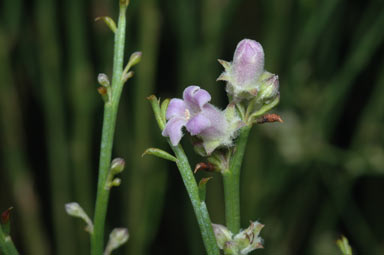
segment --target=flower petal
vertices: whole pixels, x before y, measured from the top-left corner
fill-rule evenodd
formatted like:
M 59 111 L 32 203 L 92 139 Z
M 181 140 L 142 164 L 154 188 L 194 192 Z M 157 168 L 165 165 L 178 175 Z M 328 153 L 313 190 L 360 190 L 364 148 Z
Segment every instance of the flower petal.
M 186 125 L 187 130 L 189 131 L 191 135 L 197 135 L 199 134 L 206 129 L 211 126 L 211 121 L 206 117 L 202 114 L 199 114 L 190 119 Z
M 187 119 L 174 117 L 175 118 L 171 118 L 167 123 L 162 133 L 163 136 L 168 137 L 169 137 L 173 146 L 177 146 L 180 141 L 183 135 L 182 131 L 183 125 L 184 127 L 187 121 L 185 120 Z
M 181 118 L 185 117 L 185 114 L 187 107 L 185 103 L 182 99 L 175 98 L 171 100 L 168 106 L 166 114 L 166 119 L 168 120 L 172 118 L 173 117 L 181 117 Z
M 211 100 L 211 97 L 209 93 L 205 90 L 197 86 L 189 86 L 184 90 L 183 97 L 185 102 L 192 110 L 196 112 L 201 110 L 202 107 Z

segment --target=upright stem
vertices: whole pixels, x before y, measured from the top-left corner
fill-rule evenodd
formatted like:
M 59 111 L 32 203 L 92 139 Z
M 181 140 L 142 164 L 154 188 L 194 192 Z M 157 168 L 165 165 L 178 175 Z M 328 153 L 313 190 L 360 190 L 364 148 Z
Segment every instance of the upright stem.
M 0 250 L 4 252 L 7 255 L 17 255 L 19 254 L 13 243 L 13 242 L 10 236 L 5 234 L 2 229 L 1 224 L 0 226 Z
M 217 245 L 215 236 L 212 228 L 212 224 L 209 215 L 205 202 L 200 200 L 198 187 L 194 176 L 186 155 L 185 154 L 181 146 L 179 145 L 175 147 L 170 144 L 177 158 L 177 165 L 187 191 L 192 203 L 193 208 L 199 225 L 202 236 L 203 241 L 208 255 L 212 255 L 214 254 L 219 255 L 220 253 Z
M 122 76 L 123 68 L 125 34 L 126 20 L 125 15 L 127 6 L 124 4 L 120 4 L 120 9 L 118 27 L 115 36 L 114 57 L 113 64 L 112 93 L 112 98 L 104 104 L 104 114 L 102 134 L 100 154 L 99 171 L 97 194 L 94 217 L 94 232 L 91 238 L 91 255 L 100 255 L 103 253 L 104 241 L 104 227 L 109 197 L 109 188 L 106 187 L 106 183 L 110 167 L 113 142 L 115 127 L 117 112 L 123 84 Z
M 175 154 L 177 159 L 177 165 L 193 207 L 200 229 L 205 247 L 208 255 L 219 255 L 220 253 L 219 249 L 217 245 L 215 235 L 213 231 L 212 225 L 207 208 L 205 202 L 200 199 L 199 193 L 199 189 L 194 176 L 187 157 L 181 145 L 175 146 L 173 147 L 168 138 L 168 142 Z M 149 99 L 153 109 L 156 119 L 161 130 L 164 129 L 165 123 L 165 119 L 162 118 L 162 114 L 160 109 L 159 102 L 155 96 L 151 96 L 147 99 Z
M 225 202 L 225 211 L 226 223 L 227 227 L 231 232 L 235 234 L 240 231 L 240 171 L 247 142 L 250 131 L 252 126 L 248 125 L 243 127 L 240 131 L 240 133 L 234 153 L 231 158 L 230 163 L 229 169 L 223 173 L 224 190 Z

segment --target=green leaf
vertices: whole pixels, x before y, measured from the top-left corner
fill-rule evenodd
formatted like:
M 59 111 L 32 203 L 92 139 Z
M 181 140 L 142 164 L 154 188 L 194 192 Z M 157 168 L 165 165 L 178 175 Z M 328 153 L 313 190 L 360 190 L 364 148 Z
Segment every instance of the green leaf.
M 171 99 L 165 99 L 161 104 L 161 113 L 164 123 L 166 122 L 166 113 L 170 100 Z
M 348 239 L 344 236 L 343 236 L 338 240 L 336 241 L 338 242 L 336 242 L 343 255 L 352 255 L 352 249 L 349 244 Z
M 167 152 L 157 148 L 148 148 L 142 155 L 142 157 L 146 155 L 151 155 L 164 159 L 175 162 L 177 162 L 177 158 Z
M 10 214 L 13 207 L 11 207 L 9 208 L 1 214 L 1 225 L 6 236 L 10 234 Z
M 117 30 L 116 24 L 113 19 L 107 16 L 101 16 L 103 17 L 98 17 L 94 20 L 96 21 L 103 20 L 107 26 L 111 29 L 111 31 L 115 33 Z
M 205 201 L 206 193 L 206 185 L 211 178 L 212 180 L 212 177 L 206 177 L 208 178 L 203 178 L 200 180 L 198 188 L 199 188 L 199 196 L 201 201 Z

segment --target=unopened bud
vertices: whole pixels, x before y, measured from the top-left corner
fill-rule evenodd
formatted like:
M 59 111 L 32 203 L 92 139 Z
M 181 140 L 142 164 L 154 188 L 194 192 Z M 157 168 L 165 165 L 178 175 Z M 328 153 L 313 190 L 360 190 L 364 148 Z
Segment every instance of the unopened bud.
M 86 230 L 91 233 L 93 233 L 93 224 L 89 217 L 88 216 L 79 204 L 75 202 L 73 202 L 65 204 L 65 209 L 68 215 L 75 217 L 77 217 L 83 219 L 87 225 Z
M 124 170 L 125 164 L 125 160 L 122 158 L 116 158 L 112 160 L 111 165 L 110 171 L 113 176 L 120 173 Z
M 279 94 L 279 80 L 278 76 L 273 74 L 266 71 L 261 75 L 260 80 L 260 85 L 259 92 L 257 96 L 259 102 L 263 104 L 267 104 L 275 99 Z
M 255 222 L 251 222 L 250 226 L 246 229 L 237 234 L 234 238 L 234 240 L 237 244 L 238 249 L 240 250 L 241 254 L 247 254 L 256 249 L 263 248 L 263 244 L 262 246 L 263 241 L 261 237 L 259 237 L 260 232 L 264 225 L 256 221 Z
M 101 74 L 98 74 L 98 83 L 104 87 L 106 87 L 110 86 L 110 84 L 109 79 L 107 75 L 103 73 L 99 73 Z
M 256 41 L 248 39 L 244 39 L 238 43 L 235 51 L 233 61 L 233 74 L 238 86 L 246 86 L 255 81 L 256 81 L 261 74 L 264 70 L 264 52 L 262 47 L 260 43 Z
M 231 231 L 227 229 L 228 228 L 224 226 L 219 224 L 212 224 L 213 229 L 216 239 L 217 244 L 220 249 L 222 249 L 224 248 L 226 243 L 232 240 L 232 235 L 233 235 Z
M 264 70 L 264 52 L 261 44 L 256 41 L 248 39 L 244 39 L 237 44 L 232 63 L 221 60 L 218 61 L 225 67 L 225 72 L 220 75 L 218 79 L 219 80 L 227 81 L 226 89 L 229 96 L 231 98 L 235 101 L 240 101 L 243 99 L 250 99 L 257 95 L 260 85 L 258 81 L 260 76 Z
M 121 182 L 121 179 L 119 178 L 115 178 L 115 180 L 114 178 L 111 184 L 111 185 L 116 187 L 120 186 Z
M 104 255 L 110 255 L 112 251 L 118 248 L 126 242 L 128 242 L 127 241 L 129 237 L 128 229 L 124 228 L 117 228 L 113 229 L 109 237 L 109 240 L 107 246 L 105 250 Z
M 143 52 L 135 52 L 133 53 L 132 53 L 129 60 L 128 65 L 131 67 L 137 64 L 141 61 L 142 53 Z

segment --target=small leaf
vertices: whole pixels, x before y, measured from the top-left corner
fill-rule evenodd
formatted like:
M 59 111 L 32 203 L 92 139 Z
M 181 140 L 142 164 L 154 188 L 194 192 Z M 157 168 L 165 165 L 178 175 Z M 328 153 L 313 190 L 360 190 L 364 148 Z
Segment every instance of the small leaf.
M 168 106 L 170 102 L 170 99 L 165 99 L 161 104 L 161 114 L 164 122 L 166 122 L 166 113 Z
M 343 236 L 338 240 L 337 240 L 336 244 L 337 244 L 343 255 L 352 255 L 352 249 L 350 245 L 349 244 L 348 239 L 344 236 Z
M 202 178 L 200 181 L 198 186 L 199 190 L 199 196 L 201 200 L 201 201 L 205 201 L 206 193 L 206 185 L 209 180 L 213 178 L 212 177 L 208 177 L 206 178 Z
M 155 95 L 152 95 L 146 98 L 150 101 L 150 102 L 156 119 L 159 127 L 162 131 L 163 130 L 165 126 L 165 122 L 162 117 L 162 114 L 160 108 L 159 101 L 156 97 Z
M 11 207 L 9 208 L 1 214 L 1 223 L 3 230 L 6 235 L 9 235 L 10 233 L 10 214 L 13 207 Z
M 142 155 L 142 157 L 146 155 L 151 155 L 171 161 L 176 162 L 177 162 L 177 158 L 167 152 L 157 148 L 148 148 Z
M 103 17 L 98 17 L 94 20 L 96 21 L 103 20 L 107 26 L 111 29 L 111 31 L 115 33 L 117 29 L 116 24 L 113 19 L 107 16 L 101 16 Z
M 226 71 L 230 69 L 231 65 L 231 62 L 226 61 L 219 59 L 218 58 L 218 62 L 223 66 Z

